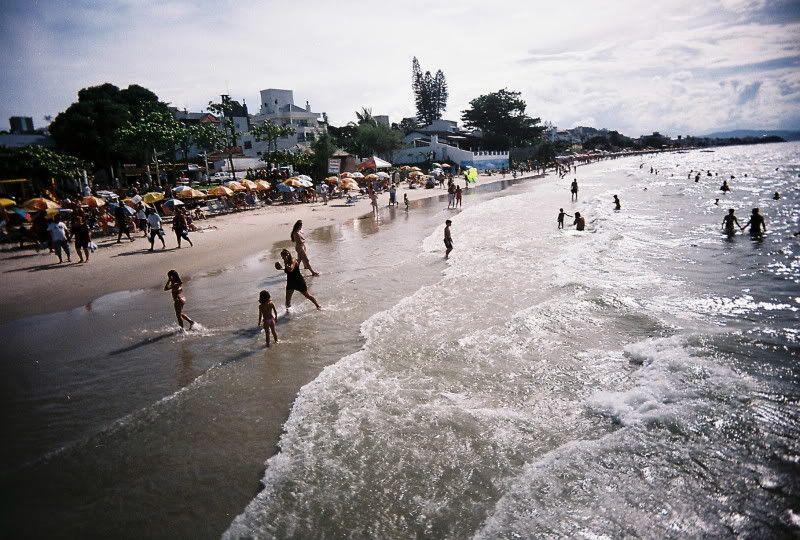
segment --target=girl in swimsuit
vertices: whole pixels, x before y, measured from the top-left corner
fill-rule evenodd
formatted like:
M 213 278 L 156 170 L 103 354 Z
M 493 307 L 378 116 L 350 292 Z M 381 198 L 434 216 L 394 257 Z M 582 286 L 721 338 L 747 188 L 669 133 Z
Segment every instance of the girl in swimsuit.
M 282 268 L 279 262 L 274 263 L 277 270 L 283 269 L 287 275 L 286 296 L 286 304 L 287 312 L 291 305 L 291 299 L 294 291 L 297 291 L 310 300 L 319 310 L 321 307 L 316 300 L 308 291 L 307 285 L 300 271 L 300 265 L 299 261 L 293 259 L 289 251 L 285 249 L 281 251 L 281 256 L 284 262 L 284 267 Z
M 301 231 L 302 225 L 302 220 L 298 220 L 295 224 L 290 235 L 290 238 L 295 244 L 298 260 L 303 263 L 305 269 L 310 270 L 313 276 L 317 276 L 320 274 L 313 270 L 308 259 L 305 246 L 305 240 Z
M 179 324 L 182 329 L 184 328 L 183 320 L 187 321 L 190 324 L 189 329 L 191 329 L 196 322 L 183 313 L 183 308 L 186 302 L 184 295 L 183 297 L 182 281 L 177 271 L 173 269 L 168 272 L 168 280 L 164 288 L 165 291 L 171 290 L 173 299 L 175 312 Z
M 275 326 L 277 318 L 277 311 L 275 306 L 271 301 L 270 295 L 268 291 L 262 290 L 259 297 L 259 316 L 258 325 L 260 326 L 263 317 L 266 342 L 266 346 L 270 348 L 270 331 L 274 339 L 277 344 L 278 339 Z

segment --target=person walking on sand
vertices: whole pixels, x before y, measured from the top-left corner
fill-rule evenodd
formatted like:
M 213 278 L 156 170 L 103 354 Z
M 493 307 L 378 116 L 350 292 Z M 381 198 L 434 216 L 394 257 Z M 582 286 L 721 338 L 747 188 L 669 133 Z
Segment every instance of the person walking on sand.
M 150 251 L 153 251 L 155 238 L 157 235 L 162 243 L 162 249 L 165 249 L 165 244 L 163 227 L 161 217 L 155 210 L 149 209 L 147 212 L 147 219 L 149 230 Z
M 444 231 L 444 243 L 446 248 L 445 259 L 449 259 L 449 255 L 453 248 L 453 243 L 450 229 L 452 222 L 448 219 L 445 223 L 446 225 Z
M 613 201 L 615 205 L 615 210 L 621 210 L 621 205 L 618 195 L 613 195 Z
M 455 195 L 455 204 L 454 208 L 457 207 L 461 207 L 462 205 L 462 190 L 460 186 L 456 186 Z
M 571 201 L 577 201 L 578 199 L 578 186 L 577 179 L 574 179 L 572 183 L 571 184 Z
M 456 183 L 452 182 L 448 184 L 448 209 L 452 207 L 453 208 L 455 208 L 455 193 L 456 191 L 455 184 Z
M 376 193 L 374 190 L 370 190 L 370 192 L 369 196 L 371 201 L 371 205 L 373 214 L 377 215 L 378 213 L 378 198 Z
M 577 232 L 578 231 L 584 231 L 585 227 L 585 219 L 581 216 L 580 212 L 576 212 L 574 216 L 575 218 L 573 223 L 576 227 Z
M 738 220 L 734 214 L 735 210 L 732 208 L 728 210 L 728 214 L 724 217 L 722 222 L 722 226 L 727 236 L 731 237 L 735 235 L 735 230 L 734 225 L 742 229 L 741 225 L 739 224 Z
M 398 203 L 396 199 L 396 187 L 394 183 L 392 183 L 389 190 L 389 207 L 398 205 Z
M 116 243 L 120 243 L 123 232 L 131 242 L 135 240 L 130 235 L 124 203 L 120 202 L 117 205 L 114 211 L 114 220 L 118 230 L 118 237 Z
M 143 233 L 143 238 L 147 238 L 147 227 L 148 225 L 146 212 L 145 208 L 144 203 L 139 203 L 136 215 L 137 219 L 137 225 Z
M 64 251 L 67 257 L 67 261 L 71 263 L 71 253 L 68 240 L 68 232 L 65 225 L 61 220 L 61 216 L 57 214 L 54 219 L 54 221 L 47 226 L 47 230 L 50 234 L 53 247 L 59 260 L 59 264 L 63 263 L 63 260 L 61 252 Z
M 318 272 L 314 271 L 310 264 L 307 254 L 304 235 L 302 233 L 302 220 L 297 220 L 293 227 L 290 237 L 291 241 L 295 242 L 295 247 L 297 255 L 298 263 L 303 263 L 305 269 L 310 270 L 313 276 L 320 276 Z
M 173 269 L 168 271 L 167 275 L 168 279 L 166 284 L 164 287 L 164 291 L 171 291 L 173 300 L 175 313 L 179 325 L 183 330 L 184 326 L 183 321 L 188 321 L 190 331 L 196 322 L 186 315 L 183 311 L 186 301 L 185 297 L 183 295 L 182 281 L 176 270 Z
M 406 193 L 404 193 L 404 199 L 405 211 L 408 212 L 409 210 L 409 200 Z
M 275 262 L 275 268 L 279 270 L 283 269 L 287 276 L 286 293 L 286 305 L 287 313 L 291 306 L 291 300 L 294 291 L 299 292 L 308 299 L 320 310 L 322 308 L 317 301 L 308 291 L 308 287 L 304 278 L 300 271 L 299 261 L 293 259 L 290 252 L 284 248 L 280 254 L 284 263 L 283 268 L 279 262 Z
M 266 347 L 270 347 L 270 332 L 271 332 L 275 342 L 278 343 L 278 339 L 275 327 L 278 315 L 277 311 L 268 291 L 262 290 L 259 296 L 259 307 L 258 326 L 261 326 L 262 320 L 263 318 L 263 326 L 265 333 Z
M 193 247 L 193 243 L 189 237 L 188 232 L 188 223 L 182 208 L 176 206 L 173 221 L 173 227 L 177 241 L 177 248 L 181 249 L 181 240 L 184 239 Z
M 766 224 L 764 218 L 760 213 L 759 208 L 753 208 L 750 219 L 748 221 L 742 228 L 742 230 L 746 229 L 749 225 L 750 229 L 750 233 L 751 237 L 761 237 L 763 233 L 767 230 Z
M 572 217 L 574 216 L 565 213 L 563 208 L 560 208 L 559 211 L 557 218 L 558 229 L 563 229 L 564 227 L 564 220 L 565 216 Z
M 91 241 L 91 233 L 84 216 L 78 216 L 75 223 L 72 228 L 72 232 L 75 242 L 75 248 L 81 262 L 89 262 L 89 245 Z

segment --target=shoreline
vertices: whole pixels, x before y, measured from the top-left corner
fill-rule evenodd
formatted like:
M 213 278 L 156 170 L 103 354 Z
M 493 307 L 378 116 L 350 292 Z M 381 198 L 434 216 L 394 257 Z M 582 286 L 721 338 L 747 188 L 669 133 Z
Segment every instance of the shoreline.
M 58 264 L 56 256 L 46 250 L 16 249 L 0 252 L 0 271 L 4 276 L 5 285 L 0 292 L 0 302 L 4 307 L 0 316 L 0 324 L 28 317 L 73 309 L 89 304 L 102 296 L 122 291 L 162 287 L 167 271 L 174 268 L 187 277 L 215 272 L 238 264 L 244 259 L 266 250 L 281 242 L 289 243 L 288 236 L 294 221 L 302 218 L 306 232 L 320 227 L 370 217 L 369 199 L 361 198 L 358 203 L 348 206 L 338 199 L 329 202 L 327 206 L 321 202 L 298 205 L 276 205 L 195 221 L 200 230 L 190 234 L 196 245 L 178 250 L 172 230 L 164 230 L 168 248 L 161 250 L 158 246 L 150 253 L 148 240 L 137 233 L 133 242 L 126 239 L 118 245 L 113 236 L 103 237 L 88 263 L 77 263 L 73 248 L 73 263 Z M 447 192 L 438 187 L 431 189 L 406 189 L 402 187 L 398 191 L 398 201 L 407 193 L 410 202 L 444 196 Z M 497 175 L 481 176 L 473 189 L 503 181 L 512 181 L 510 173 L 504 177 Z M 546 178 L 546 173 L 519 175 L 515 181 Z M 387 208 L 388 192 L 379 195 L 380 210 Z M 41 292 L 50 289 L 45 299 L 40 297 Z

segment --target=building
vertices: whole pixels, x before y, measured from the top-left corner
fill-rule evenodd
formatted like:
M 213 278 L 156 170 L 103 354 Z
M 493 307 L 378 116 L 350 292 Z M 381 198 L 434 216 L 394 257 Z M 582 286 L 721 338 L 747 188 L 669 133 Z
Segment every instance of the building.
M 21 135 L 25 135 L 34 133 L 33 119 L 30 117 L 14 116 L 9 118 L 10 128 L 11 134 Z
M 426 126 L 415 129 L 404 136 L 404 142 L 408 145 L 413 145 L 426 144 L 430 143 L 431 137 L 435 135 L 438 141 L 442 143 L 460 148 L 470 148 L 478 145 L 481 134 L 475 131 L 470 132 L 460 129 L 456 121 L 439 119 Z
M 448 144 L 439 141 L 438 135 L 432 133 L 426 141 L 417 139 L 414 146 L 400 149 L 393 153 L 392 162 L 396 165 L 421 163 L 427 161 L 441 161 L 457 163 L 461 168 L 474 167 L 481 171 L 489 169 L 499 170 L 503 168 L 509 169 L 509 151 L 476 151 L 467 150 Z
M 307 100 L 304 107 L 299 106 L 294 103 L 293 90 L 275 89 L 265 89 L 260 92 L 261 104 L 259 112 L 251 117 L 251 124 L 256 126 L 268 121 L 283 126 L 290 126 L 296 131 L 293 135 L 277 139 L 277 149 L 293 151 L 307 150 L 312 142 L 325 132 L 327 128 L 325 113 L 313 112 Z M 267 150 L 267 141 L 256 141 L 254 137 L 248 133 L 243 136 L 243 150 L 245 155 L 249 157 L 257 157 L 263 155 Z
M 375 115 L 373 117 L 377 124 L 381 125 L 388 128 L 391 127 L 390 123 L 390 119 L 388 115 Z

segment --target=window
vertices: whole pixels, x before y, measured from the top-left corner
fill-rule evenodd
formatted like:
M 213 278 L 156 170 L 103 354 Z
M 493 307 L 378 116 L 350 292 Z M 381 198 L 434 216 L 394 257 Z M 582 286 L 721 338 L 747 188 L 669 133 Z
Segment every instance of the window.
M 311 132 L 309 132 L 305 134 L 305 136 L 307 141 L 314 141 L 315 139 L 315 133 Z
M 252 142 L 250 141 L 245 141 L 244 144 L 244 149 L 252 149 Z

